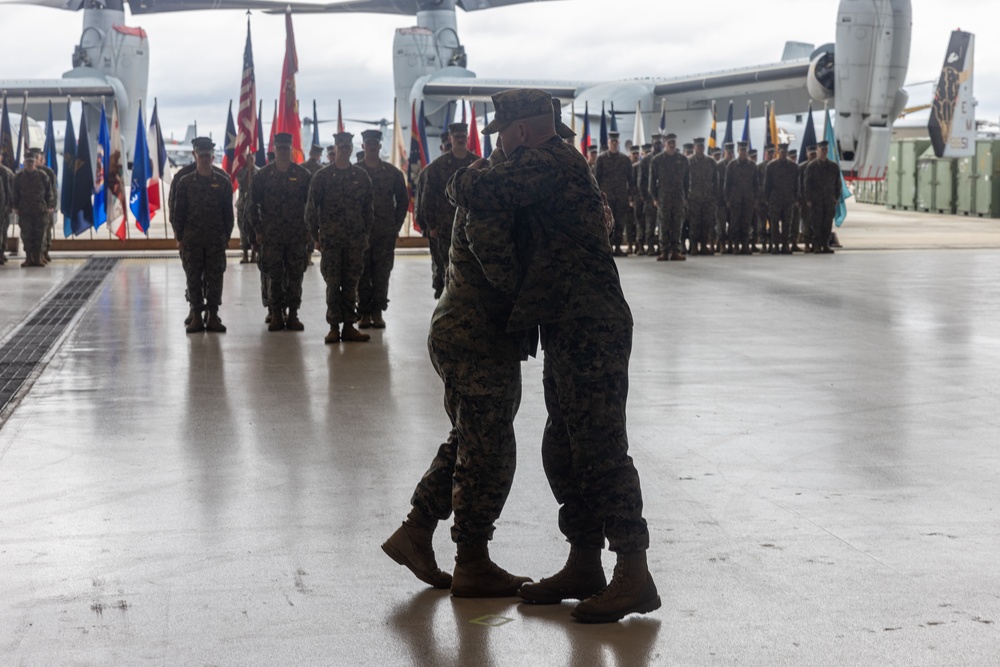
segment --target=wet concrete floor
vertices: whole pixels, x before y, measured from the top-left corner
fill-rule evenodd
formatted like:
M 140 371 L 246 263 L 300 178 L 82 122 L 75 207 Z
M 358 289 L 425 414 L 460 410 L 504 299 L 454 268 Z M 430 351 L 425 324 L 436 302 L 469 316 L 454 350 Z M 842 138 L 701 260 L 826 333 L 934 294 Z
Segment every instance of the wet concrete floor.
M 996 664 L 1000 639 L 1000 399 L 1000 249 L 841 252 L 830 257 L 696 257 L 682 264 L 629 257 L 618 264 L 636 322 L 628 413 L 631 451 L 640 472 L 652 542 L 649 558 L 664 603 L 661 611 L 612 625 L 586 627 L 570 620 L 571 604 L 534 608 L 509 600 L 460 600 L 427 588 L 378 550 L 408 510 L 408 497 L 448 428 L 441 385 L 427 358 L 425 339 L 432 303 L 427 255 L 398 256 L 386 329 L 367 344 L 323 345 L 323 288 L 317 265 L 306 274 L 303 334 L 265 331 L 257 268 L 229 261 L 222 314 L 230 333 L 184 335 L 183 271 L 175 259 L 126 259 L 108 279 L 24 399 L 0 430 L 0 664 L 381 665 Z M 537 451 L 544 420 L 538 360 L 525 363 L 517 478 L 491 548 L 496 561 L 513 571 L 538 578 L 558 569 L 567 554 Z M 21 305 L 0 305 L 3 335 L 10 335 L 22 311 L 80 266 L 61 259 L 43 273 L 0 268 L 3 290 L 16 283 Z M 446 529 L 434 541 L 441 563 L 455 554 Z

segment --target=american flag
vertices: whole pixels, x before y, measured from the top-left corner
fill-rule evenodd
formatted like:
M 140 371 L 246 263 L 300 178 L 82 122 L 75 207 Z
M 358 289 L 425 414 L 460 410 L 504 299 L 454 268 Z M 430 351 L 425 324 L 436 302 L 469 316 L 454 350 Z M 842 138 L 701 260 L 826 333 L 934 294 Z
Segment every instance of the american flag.
M 257 147 L 257 103 L 249 18 L 243 66 L 243 72 L 237 118 L 237 133 L 232 175 L 239 175 L 246 166 L 253 163 L 253 154 Z

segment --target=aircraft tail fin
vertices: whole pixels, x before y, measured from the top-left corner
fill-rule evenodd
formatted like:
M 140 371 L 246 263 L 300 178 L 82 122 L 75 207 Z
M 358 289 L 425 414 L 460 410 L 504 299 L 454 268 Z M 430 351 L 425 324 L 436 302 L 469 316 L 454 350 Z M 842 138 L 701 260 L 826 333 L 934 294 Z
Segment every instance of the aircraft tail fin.
M 974 155 L 977 132 L 975 117 L 975 101 L 973 95 L 974 37 L 972 33 L 953 31 L 935 92 L 928 129 L 936 157 L 962 157 Z
M 182 144 L 190 144 L 197 135 L 197 123 L 188 125 Z

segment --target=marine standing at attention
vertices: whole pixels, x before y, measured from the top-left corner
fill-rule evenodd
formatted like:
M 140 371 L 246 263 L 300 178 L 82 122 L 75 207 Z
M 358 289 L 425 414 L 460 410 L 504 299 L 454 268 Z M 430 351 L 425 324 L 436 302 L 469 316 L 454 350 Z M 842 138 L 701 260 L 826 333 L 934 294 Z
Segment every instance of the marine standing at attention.
M 608 134 L 609 146 L 607 151 L 598 156 L 594 170 L 596 179 L 601 189 L 605 194 L 615 219 L 615 226 L 610 239 L 614 256 L 623 256 L 621 248 L 623 236 L 629 218 L 629 197 L 635 186 L 631 160 L 619 150 L 619 133 L 613 131 Z
M 660 252 L 656 261 L 683 261 L 687 259 L 682 253 L 682 226 L 685 218 L 690 180 L 690 166 L 688 158 L 677 151 L 675 134 L 671 133 L 665 136 L 666 143 L 664 151 L 653 158 L 650 169 L 649 190 L 656 208 L 659 228 Z
M 268 324 L 268 331 L 292 330 L 301 331 L 305 328 L 298 316 L 301 303 L 303 277 L 307 267 L 310 237 L 305 218 L 311 178 L 309 171 L 291 160 L 292 134 L 278 133 L 274 137 L 275 161 L 263 168 L 253 177 L 251 215 L 256 236 L 255 241 L 264 251 L 261 255 L 261 267 L 267 276 L 268 294 L 268 307 L 271 320 Z
M 455 214 L 455 206 L 450 202 L 445 194 L 445 186 L 453 174 L 460 168 L 471 164 L 480 157 L 469 151 L 467 146 L 468 136 L 468 127 L 466 123 L 455 123 L 449 126 L 450 149 L 425 167 L 421 173 L 419 182 L 420 192 L 417 202 L 419 206 L 416 210 L 416 219 L 420 227 L 427 232 L 432 262 L 432 284 L 435 298 L 439 298 L 443 290 L 451 238 L 451 232 Z
M 18 215 L 22 241 L 25 249 L 26 258 L 21 267 L 37 267 L 44 266 L 42 258 L 44 239 L 54 207 L 55 200 L 50 180 L 47 174 L 36 167 L 35 154 L 29 151 L 24 158 L 24 167 L 15 174 L 12 201 L 12 207 Z
M 389 281 L 394 262 L 394 254 L 397 240 L 408 211 L 409 199 L 404 175 L 399 169 L 380 158 L 382 134 L 379 130 L 366 130 L 362 132 L 364 158 L 359 164 L 372 181 L 373 193 L 373 225 L 364 255 L 363 269 L 358 290 L 359 301 L 358 310 L 361 330 L 371 327 L 382 330 L 386 326 L 382 313 L 387 309 Z
M 327 321 L 331 328 L 324 340 L 328 345 L 339 342 L 367 342 L 371 337 L 354 328 L 357 321 L 357 291 L 363 267 L 363 256 L 373 224 L 373 195 L 371 179 L 362 168 L 352 163 L 353 151 L 353 134 L 345 132 L 335 134 L 336 156 L 334 162 L 321 170 L 311 179 L 306 215 L 311 236 L 318 241 L 321 253 L 321 269 L 326 285 Z
M 187 333 L 206 331 L 222 333 L 227 330 L 218 315 L 223 289 L 223 276 L 226 269 L 226 249 L 235 224 L 231 180 L 213 167 L 215 143 L 209 138 L 197 138 L 193 140 L 196 157 L 196 168 L 174 184 L 174 214 L 171 220 L 187 279 L 187 296 L 191 309 Z

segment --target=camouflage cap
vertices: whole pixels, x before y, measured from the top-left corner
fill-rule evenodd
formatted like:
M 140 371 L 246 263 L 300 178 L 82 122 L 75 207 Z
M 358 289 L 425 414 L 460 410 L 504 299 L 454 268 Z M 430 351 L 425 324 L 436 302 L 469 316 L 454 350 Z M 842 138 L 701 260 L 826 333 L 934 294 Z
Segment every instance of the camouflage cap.
M 556 130 L 559 137 L 566 139 L 575 137 L 576 133 L 562 122 L 562 115 L 561 102 L 556 98 L 552 98 L 552 107 Z
M 314 143 L 309 149 L 310 155 L 319 155 L 323 152 L 323 147 Z
M 698 137 L 693 140 L 693 144 L 696 145 L 705 145 L 706 143 L 706 139 L 702 137 Z
M 748 142 L 744 141 L 739 141 L 741 142 L 737 142 L 737 148 L 742 150 L 743 149 L 747 149 L 749 145 Z
M 337 146 L 333 145 L 328 145 L 325 150 L 329 153 L 335 152 Z
M 618 139 L 620 136 L 620 132 L 616 131 L 610 131 L 609 130 L 608 135 L 609 140 L 612 139 Z
M 817 148 L 828 148 L 829 146 L 829 142 L 825 140 L 821 141 L 816 144 Z
M 645 151 L 651 151 L 653 148 L 653 144 L 651 143 L 644 143 L 641 148 Z
M 665 135 L 664 134 L 663 139 L 666 141 L 676 140 L 677 136 L 675 133 L 669 133 Z
M 495 112 L 493 120 L 482 130 L 482 134 L 491 134 L 506 129 L 513 121 L 545 115 L 552 112 L 551 101 L 551 95 L 545 91 L 534 89 L 516 89 L 496 94 L 492 96 Z
M 468 124 L 464 122 L 459 122 L 457 123 L 453 123 L 448 126 L 448 134 L 453 133 L 468 134 Z
M 791 156 L 797 156 L 798 154 L 798 150 L 796 149 L 789 149 L 788 153 L 790 157 Z
M 292 147 L 292 134 L 283 132 L 275 134 L 273 143 L 275 148 L 280 147 Z
M 596 145 L 590 145 L 588 148 L 588 152 L 591 153 L 598 153 L 599 149 L 600 148 Z
M 651 135 L 651 138 L 654 143 L 663 139 L 663 135 L 660 133 L 655 133 Z
M 641 149 L 638 145 L 633 145 L 630 150 L 631 153 L 639 153 Z
M 193 151 L 198 152 L 205 152 L 214 153 L 215 143 L 210 137 L 197 137 L 192 140 Z
M 361 134 L 363 142 L 374 141 L 382 142 L 383 136 L 382 131 L 377 130 L 364 130 Z
M 694 143 L 684 143 L 683 145 L 683 149 L 688 150 L 693 149 L 695 145 Z
M 816 152 L 817 150 L 817 146 L 816 144 L 812 144 L 808 146 L 805 149 L 807 153 L 812 152 Z
M 726 142 L 724 145 L 724 149 L 727 150 L 732 150 L 735 148 L 735 144 L 732 142 Z
M 790 144 L 786 143 L 779 143 L 777 147 L 778 151 L 784 150 L 788 150 Z
M 353 134 L 348 132 L 339 132 L 334 135 L 334 141 L 336 146 L 353 146 Z

